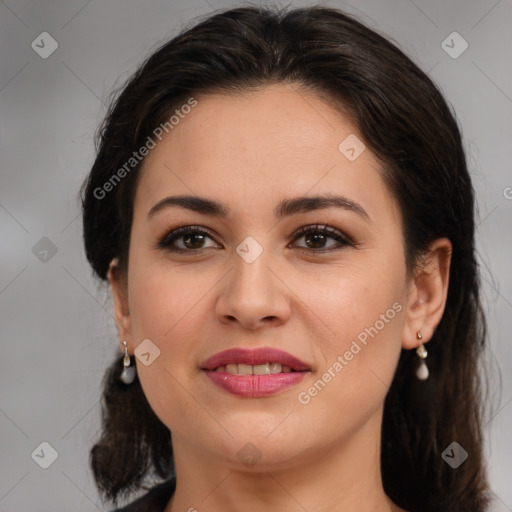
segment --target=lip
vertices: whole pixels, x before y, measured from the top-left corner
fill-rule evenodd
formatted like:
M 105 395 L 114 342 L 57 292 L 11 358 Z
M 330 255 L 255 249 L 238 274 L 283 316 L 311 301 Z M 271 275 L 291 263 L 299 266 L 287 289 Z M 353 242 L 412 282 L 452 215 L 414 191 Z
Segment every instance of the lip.
M 282 350 L 271 347 L 260 347 L 252 349 L 240 348 L 235 348 L 226 350 L 215 354 L 205 361 L 200 367 L 204 370 L 214 370 L 219 366 L 233 363 L 238 364 L 256 365 L 263 364 L 270 362 L 276 362 L 290 367 L 297 372 L 301 372 L 310 370 L 307 364 L 294 356 Z
M 251 398 L 267 397 L 278 393 L 296 385 L 311 371 L 306 363 L 286 352 L 270 347 L 261 347 L 252 349 L 238 348 L 225 350 L 214 355 L 205 361 L 201 366 L 202 371 L 216 386 L 229 393 L 240 397 Z M 215 371 L 215 368 L 228 364 L 243 364 L 254 365 L 263 364 L 270 362 L 274 362 L 289 366 L 294 371 L 286 373 L 259 375 L 235 375 L 221 371 Z

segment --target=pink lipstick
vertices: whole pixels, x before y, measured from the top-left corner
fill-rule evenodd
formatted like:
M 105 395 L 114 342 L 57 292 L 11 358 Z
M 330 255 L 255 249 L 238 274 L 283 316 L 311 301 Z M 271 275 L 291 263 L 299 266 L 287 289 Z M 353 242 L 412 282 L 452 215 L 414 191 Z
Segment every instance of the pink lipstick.
M 215 385 L 228 392 L 241 397 L 263 397 L 276 394 L 297 384 L 311 371 L 307 364 L 288 353 L 271 347 L 260 347 L 255 349 L 239 348 L 225 350 L 214 355 L 204 362 L 201 367 L 205 374 Z

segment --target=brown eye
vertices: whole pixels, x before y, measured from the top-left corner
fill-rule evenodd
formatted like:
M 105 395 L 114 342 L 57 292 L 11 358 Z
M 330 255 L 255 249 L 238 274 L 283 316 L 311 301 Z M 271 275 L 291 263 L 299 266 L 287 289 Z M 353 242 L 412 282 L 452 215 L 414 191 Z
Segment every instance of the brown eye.
M 177 252 L 190 252 L 199 251 L 208 247 L 204 246 L 206 239 L 214 240 L 205 230 L 195 226 L 186 226 L 174 230 L 167 234 L 159 241 L 158 246 L 159 248 Z
M 346 246 L 354 246 L 354 243 L 351 241 L 339 231 L 328 226 L 317 226 L 302 227 L 295 235 L 295 239 L 304 238 L 306 245 L 298 247 L 309 249 L 313 252 L 326 252 L 339 250 Z M 338 242 L 338 244 L 325 245 L 328 239 L 332 239 Z

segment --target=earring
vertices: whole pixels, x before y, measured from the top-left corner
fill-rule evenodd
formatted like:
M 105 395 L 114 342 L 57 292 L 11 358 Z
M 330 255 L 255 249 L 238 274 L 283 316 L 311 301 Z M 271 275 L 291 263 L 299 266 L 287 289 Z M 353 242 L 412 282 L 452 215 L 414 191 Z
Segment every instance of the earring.
M 130 384 L 134 381 L 136 374 L 136 370 L 135 366 L 131 366 L 130 356 L 128 355 L 127 342 L 123 340 L 123 344 L 125 348 L 125 353 L 123 359 L 123 369 L 120 376 L 120 380 L 126 384 Z
M 429 376 L 429 371 L 427 366 L 424 360 L 427 357 L 428 353 L 423 344 L 421 343 L 422 337 L 421 333 L 418 331 L 416 335 L 417 339 L 421 342 L 416 350 L 416 352 L 421 361 L 416 371 L 416 375 L 419 380 L 426 380 Z

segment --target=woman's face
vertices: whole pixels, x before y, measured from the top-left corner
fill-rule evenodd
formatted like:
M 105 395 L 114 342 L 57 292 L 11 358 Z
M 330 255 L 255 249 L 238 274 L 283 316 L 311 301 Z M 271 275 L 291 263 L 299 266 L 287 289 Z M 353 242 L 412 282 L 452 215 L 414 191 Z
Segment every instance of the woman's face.
M 172 432 L 174 444 L 235 466 L 283 467 L 342 448 L 353 436 L 379 433 L 383 402 L 393 377 L 402 346 L 408 285 L 400 213 L 381 177 L 379 163 L 370 150 L 359 146 L 361 138 L 353 124 L 312 93 L 283 84 L 241 94 L 197 96 L 197 103 L 147 155 L 136 192 L 127 277 L 127 309 L 122 328 L 131 353 L 145 340 L 136 353 L 139 379 L 153 411 Z M 172 196 L 192 196 L 221 204 L 226 215 L 159 202 Z M 183 233 L 172 241 L 170 232 L 184 226 L 197 226 L 201 233 Z M 322 204 L 305 198 L 343 196 L 344 202 Z M 216 354 L 234 348 L 244 350 L 209 361 Z M 252 348 L 274 348 L 287 354 L 264 351 L 255 355 Z M 291 362 L 290 356 L 303 362 L 303 367 Z M 296 234 L 302 228 L 311 228 L 311 233 Z M 320 231 L 326 225 L 330 233 Z

